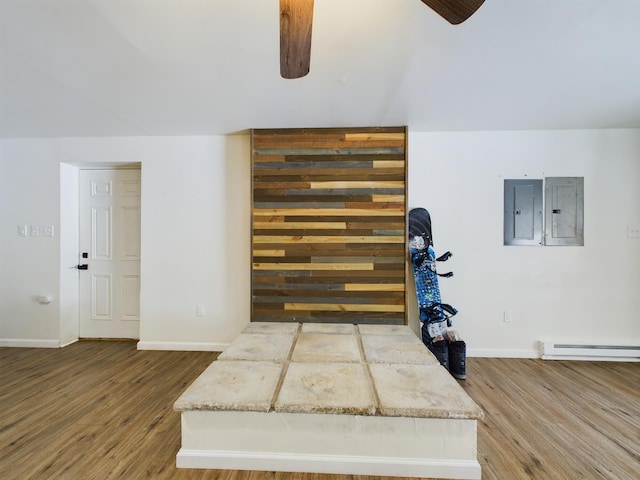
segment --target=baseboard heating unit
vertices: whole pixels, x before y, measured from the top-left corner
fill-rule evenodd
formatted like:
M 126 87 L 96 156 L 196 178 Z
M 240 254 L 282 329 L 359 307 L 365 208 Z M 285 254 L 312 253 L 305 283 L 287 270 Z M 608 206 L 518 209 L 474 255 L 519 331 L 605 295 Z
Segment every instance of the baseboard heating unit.
M 557 342 L 540 342 L 541 358 L 551 360 L 584 360 L 619 361 L 636 362 L 640 361 L 640 345 L 605 345 L 578 343 Z

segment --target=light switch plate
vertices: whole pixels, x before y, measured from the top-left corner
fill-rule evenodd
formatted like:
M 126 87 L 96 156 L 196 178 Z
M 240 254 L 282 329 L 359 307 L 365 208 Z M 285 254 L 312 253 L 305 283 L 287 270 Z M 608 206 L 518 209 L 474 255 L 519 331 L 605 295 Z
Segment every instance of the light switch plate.
M 43 237 L 54 237 L 54 225 L 51 225 L 47 226 L 38 226 L 38 236 Z
M 30 225 L 29 228 L 29 235 L 33 237 L 37 237 L 38 235 L 38 226 L 36 225 Z
M 26 225 L 18 225 L 18 236 L 23 237 L 27 237 L 28 235 L 28 226 Z

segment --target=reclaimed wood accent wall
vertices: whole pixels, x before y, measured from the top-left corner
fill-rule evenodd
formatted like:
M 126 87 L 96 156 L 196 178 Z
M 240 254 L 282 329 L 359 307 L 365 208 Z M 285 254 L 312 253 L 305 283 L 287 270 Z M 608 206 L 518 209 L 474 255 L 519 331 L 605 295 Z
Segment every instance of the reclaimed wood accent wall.
M 405 324 L 406 196 L 406 127 L 373 128 L 287 129 L 252 129 L 252 174 L 253 190 L 252 225 L 252 321 L 283 321 Z

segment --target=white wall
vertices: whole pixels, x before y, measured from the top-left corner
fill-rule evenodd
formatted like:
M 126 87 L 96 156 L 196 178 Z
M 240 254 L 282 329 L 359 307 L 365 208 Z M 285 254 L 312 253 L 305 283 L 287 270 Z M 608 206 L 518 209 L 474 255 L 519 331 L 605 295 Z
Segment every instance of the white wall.
M 640 225 L 640 130 L 607 130 L 599 131 L 434 133 L 409 132 L 409 206 L 423 206 L 432 211 L 436 249 L 454 251 L 454 257 L 441 267 L 454 269 L 455 277 L 441 282 L 444 300 L 460 308 L 455 324 L 468 342 L 470 355 L 533 356 L 539 339 L 640 343 L 640 295 L 640 240 L 626 238 L 626 225 Z M 64 224 L 71 221 L 61 210 L 61 163 L 142 162 L 141 348 L 219 349 L 235 338 L 250 318 L 250 148 L 248 135 L 227 137 L 115 138 L 0 140 L 0 345 L 39 344 L 52 347 L 69 340 L 74 323 L 72 306 L 59 300 L 70 295 L 61 279 L 60 238 L 22 238 L 17 235 L 18 224 Z M 503 247 L 502 242 L 503 179 L 526 177 L 581 176 L 585 178 L 585 247 Z M 50 305 L 39 305 L 32 296 L 50 293 L 55 299 Z M 512 324 L 502 324 L 503 310 L 512 312 Z M 205 316 L 196 317 L 196 304 L 205 306 Z
M 222 137 L 50 139 L 0 141 L 0 166 L 2 213 L 0 224 L 2 280 L 0 287 L 0 345 L 25 345 L 54 346 L 70 342 L 77 319 L 71 318 L 78 313 L 68 301 L 73 285 L 66 281 L 65 263 L 76 264 L 77 258 L 68 257 L 66 246 L 60 258 L 60 225 L 64 234 L 73 217 L 63 206 L 72 202 L 59 187 L 74 188 L 69 164 L 96 165 L 136 162 L 142 163 L 141 318 L 141 348 L 220 349 L 232 340 L 249 320 L 250 232 L 250 167 L 249 136 Z M 54 224 L 58 234 L 53 238 L 17 237 L 18 224 Z M 54 299 L 50 305 L 40 305 L 32 299 L 40 294 L 51 294 Z M 205 306 L 205 316 L 196 316 L 196 304 Z M 70 242 L 64 237 L 63 246 Z
M 29 151 L 12 149 L 11 142 L 1 141 L 0 146 L 0 176 L 1 180 L 0 201 L 2 205 L 0 262 L 2 279 L 0 295 L 0 345 L 5 344 L 5 339 L 11 339 L 15 345 L 58 346 L 59 324 L 58 306 L 59 286 L 58 237 L 18 237 L 17 225 L 58 225 L 59 212 L 58 201 L 59 165 L 49 161 L 49 148 L 40 142 L 33 142 Z M 39 295 L 51 295 L 55 300 L 45 306 L 35 301 Z
M 199 342 L 204 349 L 221 349 L 236 337 L 250 319 L 250 153 L 248 136 L 231 136 L 226 138 L 201 139 L 197 141 L 158 141 L 158 150 L 153 161 L 142 161 L 141 324 L 141 348 L 198 348 Z M 205 317 L 196 317 L 196 305 L 204 305 Z
M 432 214 L 436 252 L 451 250 L 455 256 L 440 267 L 441 271 L 454 270 L 455 276 L 440 282 L 443 299 L 461 310 L 454 323 L 467 341 L 470 355 L 534 356 L 538 340 L 566 340 L 605 343 L 640 343 L 640 238 L 627 239 L 627 225 L 640 225 L 640 130 L 602 130 L 596 131 L 445 133 L 409 133 L 409 207 L 426 207 Z M 583 176 L 585 183 L 585 247 L 503 247 L 503 180 L 510 178 L 542 178 L 546 176 Z M 504 310 L 511 311 L 512 323 L 503 324 Z

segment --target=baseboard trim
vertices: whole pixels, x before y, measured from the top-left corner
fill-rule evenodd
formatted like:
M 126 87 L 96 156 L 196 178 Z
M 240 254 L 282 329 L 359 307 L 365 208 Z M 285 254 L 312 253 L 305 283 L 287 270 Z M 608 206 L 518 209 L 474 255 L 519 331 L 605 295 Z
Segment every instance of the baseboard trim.
M 71 340 L 64 343 L 60 343 L 59 346 L 61 348 L 63 348 L 78 342 L 80 340 L 78 339 L 73 339 L 75 340 Z
M 0 339 L 0 347 L 9 347 L 32 348 L 60 348 L 59 340 L 55 339 Z
M 481 479 L 481 468 L 477 460 L 380 457 L 341 455 L 302 454 L 267 452 L 245 452 L 189 449 L 181 448 L 176 456 L 177 468 L 245 470 L 339 474 L 386 476 L 442 478 L 453 479 Z
M 538 349 L 499 349 L 467 348 L 467 357 L 476 357 L 499 358 L 539 358 L 540 356 Z
M 229 343 L 199 342 L 181 342 L 159 341 L 142 341 L 142 340 L 137 343 L 137 350 L 155 350 L 178 351 L 200 351 L 223 352 L 229 345 Z

